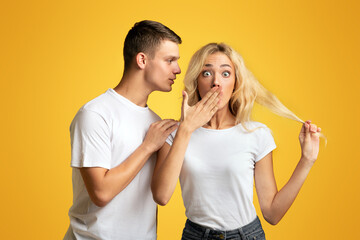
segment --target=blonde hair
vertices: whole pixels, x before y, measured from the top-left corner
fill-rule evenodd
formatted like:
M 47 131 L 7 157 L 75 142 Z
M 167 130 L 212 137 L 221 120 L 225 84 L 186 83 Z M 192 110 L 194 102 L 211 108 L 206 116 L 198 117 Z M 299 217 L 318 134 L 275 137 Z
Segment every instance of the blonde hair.
M 197 87 L 197 79 L 203 68 L 206 59 L 209 55 L 220 52 L 226 55 L 232 62 L 235 68 L 235 82 L 234 91 L 230 99 L 229 104 L 230 111 L 236 117 L 236 124 L 241 123 L 247 131 L 253 131 L 256 129 L 249 130 L 245 124 L 250 121 L 252 109 L 255 102 L 266 107 L 274 113 L 280 116 L 284 117 L 303 123 L 304 122 L 280 102 L 277 97 L 260 84 L 258 80 L 254 76 L 246 67 L 242 57 L 235 50 L 225 43 L 209 43 L 198 50 L 191 58 L 184 80 L 185 90 L 188 94 L 189 98 L 188 104 L 192 106 L 197 103 L 200 99 Z

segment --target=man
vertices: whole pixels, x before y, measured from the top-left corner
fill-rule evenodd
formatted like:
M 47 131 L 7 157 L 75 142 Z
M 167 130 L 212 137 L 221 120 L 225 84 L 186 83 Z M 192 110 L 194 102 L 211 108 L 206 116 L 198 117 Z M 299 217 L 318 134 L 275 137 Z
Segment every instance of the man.
M 150 188 L 151 180 L 156 157 L 154 153 L 163 145 L 168 135 L 178 127 L 175 120 L 161 120 L 152 110 L 147 107 L 147 100 L 150 93 L 156 90 L 170 92 L 176 76 L 181 72 L 178 64 L 179 54 L 178 46 L 181 42 L 181 38 L 168 28 L 160 23 L 152 21 L 142 21 L 135 24 L 126 37 L 124 45 L 124 58 L 125 64 L 123 77 L 118 85 L 84 105 L 77 113 L 70 126 L 72 154 L 71 166 L 73 167 L 73 206 L 69 209 L 70 225 L 64 239 L 132 239 L 142 239 L 151 240 L 156 239 L 156 204 L 153 200 Z

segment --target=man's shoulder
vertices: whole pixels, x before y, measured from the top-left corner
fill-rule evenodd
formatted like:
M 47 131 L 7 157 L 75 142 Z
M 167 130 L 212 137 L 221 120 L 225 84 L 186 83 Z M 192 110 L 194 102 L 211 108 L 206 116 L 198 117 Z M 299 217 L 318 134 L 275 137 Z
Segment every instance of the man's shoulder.
M 84 125 L 89 126 L 89 125 L 93 126 L 97 125 L 96 122 L 101 123 L 105 122 L 107 124 L 111 123 L 112 109 L 111 109 L 114 105 L 109 97 L 107 93 L 109 91 L 106 91 L 106 92 L 96 97 L 83 105 L 77 112 L 73 120 L 72 120 L 70 128 L 75 125 L 80 126 Z
M 161 119 L 152 109 L 148 108 L 148 111 L 137 111 L 137 109 L 133 110 L 134 108 L 125 101 L 123 99 L 119 99 L 119 96 L 114 95 L 113 89 L 108 89 L 106 92 L 100 95 L 86 103 L 79 109 L 78 113 L 89 112 L 95 113 L 105 120 L 108 121 L 113 121 L 113 120 L 117 121 L 123 119 L 123 116 L 129 117 L 133 114 L 136 114 L 133 116 L 138 116 L 137 113 L 140 112 L 143 120 L 153 122 L 161 120 Z
M 113 100 L 110 95 L 109 90 L 104 93 L 100 95 L 86 103 L 81 107 L 81 110 L 84 110 L 96 112 L 100 114 L 103 112 L 109 111 L 114 105 L 113 102 Z

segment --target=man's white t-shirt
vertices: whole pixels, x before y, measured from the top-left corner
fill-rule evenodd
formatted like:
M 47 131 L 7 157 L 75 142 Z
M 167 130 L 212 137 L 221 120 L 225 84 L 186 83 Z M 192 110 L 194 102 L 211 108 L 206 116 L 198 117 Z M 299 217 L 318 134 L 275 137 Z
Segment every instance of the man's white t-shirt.
M 253 221 L 256 217 L 256 212 L 253 204 L 254 168 L 256 163 L 273 150 L 276 146 L 270 131 L 265 125 L 257 122 L 250 122 L 245 126 L 249 129 L 259 128 L 252 132 L 248 132 L 239 124 L 231 128 L 220 130 L 209 129 L 201 127 L 193 132 L 186 152 L 180 175 L 180 181 L 182 192 L 183 201 L 186 209 L 186 215 L 191 221 L 203 226 L 213 229 L 222 230 L 232 230 L 246 225 Z M 171 146 L 177 131 L 175 130 L 168 138 L 166 142 Z
M 152 123 L 161 119 L 149 107 L 140 107 L 118 94 L 113 89 L 109 89 L 103 94 L 84 105 L 77 113 L 70 126 L 71 140 L 71 165 L 73 169 L 73 206 L 69 209 L 70 226 L 64 239 L 71 239 L 132 240 L 136 239 L 147 240 L 156 240 L 156 212 L 157 206 L 153 199 L 150 187 L 152 175 L 156 159 L 154 153 L 129 185 L 104 207 L 98 207 L 91 201 L 78 168 L 85 167 L 98 167 L 110 169 L 119 165 L 141 145 L 149 127 Z

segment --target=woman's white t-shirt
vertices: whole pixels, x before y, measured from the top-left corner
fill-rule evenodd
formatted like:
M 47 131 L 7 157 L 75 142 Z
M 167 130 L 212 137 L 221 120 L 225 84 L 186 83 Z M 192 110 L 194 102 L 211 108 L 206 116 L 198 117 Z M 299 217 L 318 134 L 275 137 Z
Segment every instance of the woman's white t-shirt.
M 213 229 L 224 230 L 232 230 L 243 226 L 253 221 L 256 217 L 256 212 L 253 203 L 253 197 L 254 171 L 255 163 L 260 160 L 277 147 L 276 146 L 270 131 L 264 124 L 257 122 L 250 122 L 245 126 L 249 129 L 259 128 L 252 132 L 247 132 L 240 124 L 230 128 L 221 130 L 207 129 L 202 127 L 193 132 L 185 156 L 184 161 L 180 175 L 180 181 L 182 192 L 183 201 L 186 209 L 186 216 L 192 221 L 203 226 Z M 171 146 L 176 134 L 176 130 L 168 138 L 166 142 Z

